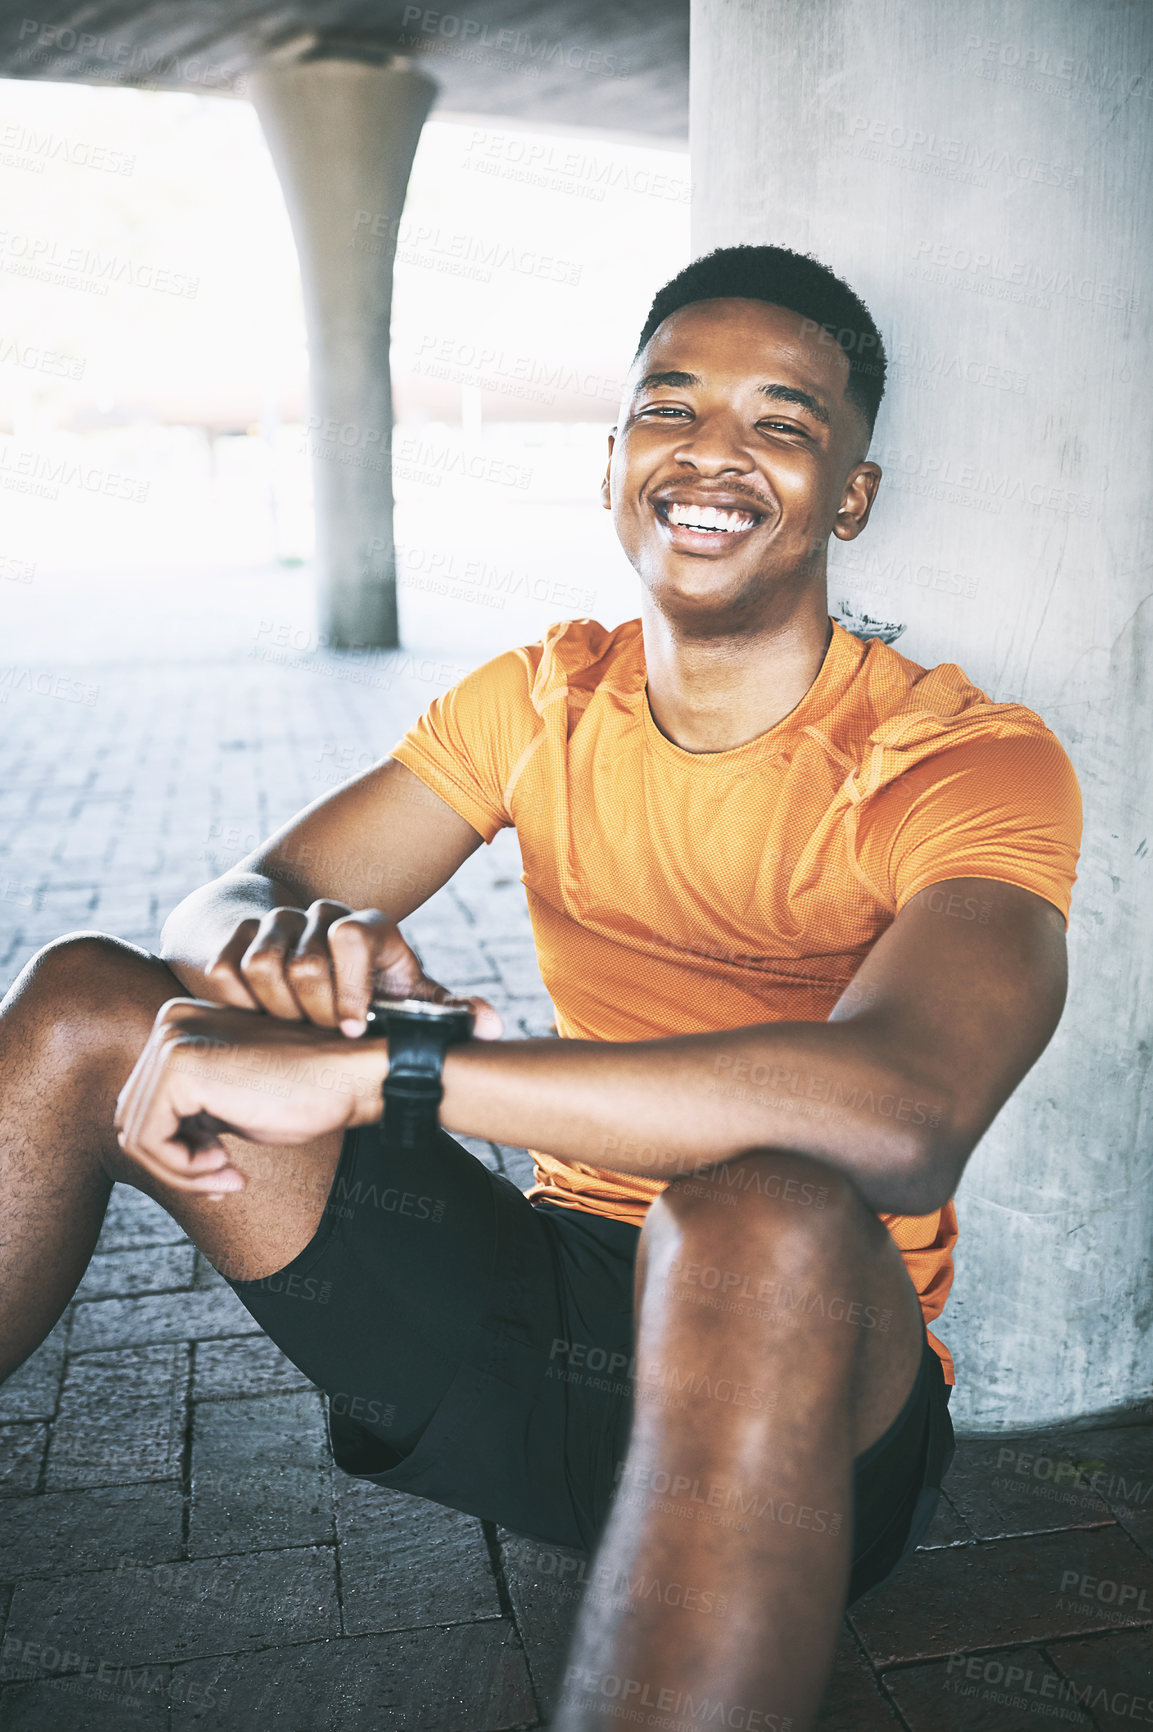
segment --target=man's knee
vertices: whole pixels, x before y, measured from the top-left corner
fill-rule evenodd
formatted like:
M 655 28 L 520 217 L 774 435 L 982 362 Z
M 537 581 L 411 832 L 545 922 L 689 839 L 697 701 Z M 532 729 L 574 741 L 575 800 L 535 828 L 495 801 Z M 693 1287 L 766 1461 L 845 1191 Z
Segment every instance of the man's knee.
M 141 971 L 160 970 L 175 982 L 167 966 L 149 952 L 125 940 L 95 931 L 78 931 L 61 937 L 44 946 L 30 961 L 32 976 L 40 988 L 74 998 L 77 1002 L 131 985 L 141 977 Z
M 747 1249 L 756 1256 L 805 1257 L 809 1251 L 828 1256 L 843 1256 L 849 1244 L 867 1244 L 880 1226 L 849 1179 L 826 1164 L 802 1153 L 757 1150 L 672 1182 L 653 1204 L 649 1216 L 653 1234 L 672 1233 L 682 1242 L 703 1250 L 713 1247 L 731 1252 Z
M 79 1057 L 107 1041 L 144 1044 L 160 1004 L 182 992 L 181 984 L 161 960 L 129 942 L 96 932 L 79 932 L 56 939 L 37 953 L 17 984 L 21 998 L 26 994 L 29 1008 L 43 1012 L 44 1038 Z

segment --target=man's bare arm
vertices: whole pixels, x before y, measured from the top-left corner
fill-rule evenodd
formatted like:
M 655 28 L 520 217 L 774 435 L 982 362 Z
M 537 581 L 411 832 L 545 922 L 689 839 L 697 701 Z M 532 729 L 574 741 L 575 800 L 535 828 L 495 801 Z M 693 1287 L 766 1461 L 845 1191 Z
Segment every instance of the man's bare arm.
M 1029 891 L 988 879 L 957 879 L 938 885 L 907 905 L 873 949 L 827 1023 L 773 1023 L 714 1033 L 631 1043 L 542 1040 L 461 1046 L 447 1055 L 442 1121 L 449 1130 L 542 1149 L 563 1158 L 661 1180 L 726 1160 L 755 1146 L 782 1147 L 814 1155 L 851 1177 L 870 1206 L 880 1213 L 927 1214 L 954 1193 L 969 1153 L 1052 1037 L 1063 1007 L 1066 982 L 1064 926 L 1059 910 Z
M 363 1015 L 373 977 L 396 969 L 401 992 L 410 987 L 411 953 L 396 933 L 395 923 L 414 911 L 453 875 L 482 842 L 479 833 L 398 761 L 389 759 L 312 804 L 230 871 L 189 895 L 171 914 L 164 927 L 160 954 L 193 996 L 329 1026 Z
M 441 1119 L 449 1130 L 542 1149 L 566 1159 L 663 1180 L 723 1162 L 752 1149 L 790 1149 L 816 1157 L 850 1178 L 875 1212 L 916 1216 L 936 1210 L 953 1194 L 971 1150 L 1048 1043 L 1063 1008 L 1066 975 L 1063 921 L 1054 906 L 1024 889 L 983 879 L 957 879 L 935 886 L 904 909 L 873 949 L 827 1022 L 768 1023 L 712 1033 L 629 1043 L 574 1040 L 471 1041 L 448 1051 Z M 304 1133 L 376 1121 L 388 1058 L 386 1041 L 346 1039 L 337 1029 L 252 1016 L 250 1011 L 175 1000 L 164 1008 L 121 1101 L 126 1150 L 190 1189 L 213 1184 L 205 1163 L 212 1160 L 238 1189 L 244 1175 L 230 1172 L 224 1147 L 190 1157 L 173 1130 L 183 1117 L 204 1112 L 222 1119 L 248 1140 L 293 1142 Z M 288 1066 L 296 1081 L 273 1092 L 257 1084 Z

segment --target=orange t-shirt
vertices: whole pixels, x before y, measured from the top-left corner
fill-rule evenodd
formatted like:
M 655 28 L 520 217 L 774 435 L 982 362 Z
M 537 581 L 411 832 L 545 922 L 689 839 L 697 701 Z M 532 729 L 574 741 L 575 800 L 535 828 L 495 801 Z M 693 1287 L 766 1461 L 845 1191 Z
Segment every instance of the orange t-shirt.
M 587 619 L 552 626 L 540 642 L 499 655 L 436 700 L 392 753 L 490 842 L 501 827 L 516 826 L 540 970 L 563 1037 L 623 1041 L 720 1030 L 776 1020 L 825 1020 L 869 950 L 912 896 L 943 879 L 978 876 L 1015 883 L 1051 901 L 1067 920 L 1080 840 L 1081 812 L 1077 778 L 1059 742 L 1034 713 L 1015 703 L 993 703 L 951 663 L 927 670 L 878 640 L 862 642 L 836 624 L 819 674 L 799 704 L 770 731 L 734 749 L 706 754 L 686 753 L 659 732 L 649 710 L 641 621 L 609 629 Z M 638 1224 L 664 1183 L 532 1151 L 537 1181 L 529 1196 Z M 952 1282 L 956 1219 L 952 1203 L 922 1218 L 881 1216 L 903 1255 L 928 1324 L 940 1314 Z M 952 1382 L 948 1351 L 930 1335 Z

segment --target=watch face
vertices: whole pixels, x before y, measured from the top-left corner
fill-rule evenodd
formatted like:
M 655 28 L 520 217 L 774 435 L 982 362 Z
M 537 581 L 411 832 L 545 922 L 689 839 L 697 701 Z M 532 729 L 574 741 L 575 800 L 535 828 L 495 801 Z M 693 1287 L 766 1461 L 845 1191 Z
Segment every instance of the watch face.
M 366 1021 L 366 1031 L 388 1036 L 391 1041 L 406 1029 L 414 1039 L 420 1030 L 424 1039 L 431 1041 L 442 1051 L 448 1045 L 467 1040 L 473 1035 L 474 1015 L 471 1005 L 462 1003 L 454 1004 L 432 1003 L 424 1000 L 406 999 L 397 1001 L 377 1000 L 371 1004 Z
M 445 1004 L 413 999 L 398 1000 L 374 1000 L 370 1006 L 369 1017 L 375 1019 L 398 1015 L 408 1018 L 418 1018 L 432 1020 L 459 1018 L 463 1015 L 472 1016 L 471 1007 L 464 1004 Z

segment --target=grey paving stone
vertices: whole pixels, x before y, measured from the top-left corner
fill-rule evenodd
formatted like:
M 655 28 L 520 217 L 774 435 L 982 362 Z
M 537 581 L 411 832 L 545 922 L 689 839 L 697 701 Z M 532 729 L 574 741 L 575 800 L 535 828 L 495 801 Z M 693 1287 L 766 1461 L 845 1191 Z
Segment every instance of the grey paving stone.
M 202 1404 L 196 1408 L 193 1423 L 189 1552 L 193 1557 L 328 1542 L 334 1540 L 331 1459 L 327 1443 L 321 1397 L 311 1392 Z
M 313 1388 L 312 1384 L 266 1335 L 196 1343 L 193 1382 L 193 1400 L 197 1402 L 292 1393 Z
M 47 887 L 40 892 L 38 907 L 48 918 L 55 931 L 62 933 L 71 930 L 86 930 L 91 928 L 91 916 L 97 900 L 96 885 L 90 884 L 80 887 L 58 885 Z M 70 816 L 66 808 L 74 802 L 66 794 L 63 809 L 57 813 L 50 812 L 45 802 L 41 801 L 41 812 L 54 830 Z
M 532 1160 L 526 1149 L 502 1144 L 497 1144 L 504 1174 L 519 1188 L 525 1192 L 534 1182 L 534 1172 Z
M 259 1326 L 228 1287 L 224 1286 L 205 1291 L 150 1295 L 133 1298 L 100 1300 L 76 1305 L 69 1348 L 74 1354 L 140 1345 L 256 1334 Z
M 240 1658 L 205 1660 L 175 1668 L 172 1689 L 173 1699 L 199 1685 L 201 1701 L 172 1711 L 172 1732 L 237 1732 L 241 1728 L 266 1732 L 504 1732 L 539 1724 L 524 1659 L 513 1629 L 503 1620 L 439 1629 L 431 1628 L 273 1650 Z M 214 1706 L 206 1706 L 209 1688 L 217 1693 Z
M 946 1493 L 942 1492 L 933 1520 L 917 1550 L 928 1550 L 971 1542 L 976 1538 L 971 1529 L 948 1498 Z
M 457 892 L 472 929 L 482 941 L 504 941 L 510 948 L 531 938 L 531 924 L 523 889 L 520 883 L 521 864 L 519 851 L 506 876 L 484 880 L 461 872 L 453 881 L 452 888 Z
M 865 1661 L 849 1629 L 843 1627 L 837 1644 L 832 1671 L 816 1722 L 817 1732 L 904 1732 L 903 1724 L 889 1701 L 883 1696 L 872 1671 Z
M 227 1284 L 224 1279 L 209 1261 L 201 1252 L 197 1251 L 195 1255 L 195 1275 L 193 1284 L 197 1289 L 226 1288 Z
M 119 1251 L 154 1245 L 186 1242 L 182 1230 L 171 1216 L 155 1201 L 129 1186 L 117 1184 L 113 1188 L 97 1248 L 101 1252 Z
M 1153 1558 L 1153 1424 L 1102 1429 L 1074 1435 L 1069 1440 L 1069 1453 L 1075 1461 L 1082 1481 L 1107 1504 L 1120 1523 L 1149 1556 Z
M 55 1412 L 64 1371 L 65 1347 L 69 1325 L 66 1317 L 51 1333 L 37 1350 L 0 1388 L 0 1422 L 52 1417 Z
M 499 1616 L 501 1605 L 480 1521 L 420 1499 L 336 1474 L 337 1527 L 340 1549 L 344 1628 L 349 1635 Z
M 259 1553 L 249 1557 L 208 1558 L 21 1582 L 15 1587 L 5 1635 L 5 1650 L 14 1655 L 16 1642 L 89 1655 L 112 1666 L 159 1664 L 211 1654 L 225 1654 L 330 1637 L 339 1633 L 334 1556 L 329 1547 Z
M 87 1675 L 27 1684 L 12 1684 L 0 1689 L 0 1726 L 7 1732 L 168 1732 L 167 1690 L 156 1693 L 156 1679 L 167 1679 L 168 1669 L 142 1669 L 146 1682 L 141 1688 L 133 1688 L 125 1675 L 105 1666 L 103 1675 L 96 1666 Z
M 33 1422 L 0 1426 L 0 1497 L 19 1497 L 33 1491 L 38 1483 L 48 1434 L 46 1424 Z
M 499 944 L 489 939 L 485 947 L 496 963 L 499 979 L 510 998 L 538 998 L 545 994 L 532 944 Z
M 592 1563 L 584 1553 L 568 1548 L 545 1544 L 499 1529 L 500 1549 L 510 1596 L 539 1700 L 546 1711 L 554 1705 L 577 1614 L 592 1574 Z
M 196 1252 L 191 1243 L 183 1243 L 94 1254 L 77 1292 L 77 1298 L 82 1301 L 186 1289 L 192 1285 Z
M 882 1669 L 974 1651 L 1082 1635 L 1123 1626 L 1153 1625 L 1153 1564 L 1117 1525 L 1018 1537 L 913 1554 L 898 1571 L 854 1603 L 847 1616 L 871 1661 Z M 1119 1597 L 1123 1586 L 1132 1590 L 1122 1608 Z
M 429 976 L 454 992 L 486 996 L 485 986 L 500 984 L 502 977 L 493 959 L 473 943 L 452 943 L 437 935 L 432 937 L 426 928 L 415 933 L 415 944 L 426 972 Z
M 1043 1726 L 1052 1717 L 1057 1724 L 1090 1729 L 1094 1724 L 1074 1703 L 1058 1672 L 1035 1646 L 970 1655 L 954 1655 L 947 1661 L 888 1672 L 883 1679 L 911 1732 L 1015 1732 L 1032 1725 Z
M 190 1357 L 187 1345 L 171 1344 L 82 1356 L 69 1364 L 50 1447 L 46 1489 L 57 1490 L 178 1478 L 183 1449 L 186 1397 Z
M 147 925 L 151 898 L 153 893 L 151 884 L 144 883 L 133 886 L 113 884 L 98 885 L 98 898 L 94 914 L 95 922 L 103 929 L 122 936 Z
M 97 1488 L 79 1492 L 47 1493 L 10 1502 L 0 1526 L 0 1576 L 9 1580 L 27 1576 L 72 1573 L 87 1569 L 105 1569 L 123 1559 L 156 1562 L 179 1557 L 182 1545 L 183 1497 L 175 1481 L 132 1486 Z
M 1131 1732 L 1134 1726 L 1153 1724 L 1153 1642 L 1148 1631 L 1139 1630 L 1046 1645 L 1046 1655 L 1068 1681 L 1073 1698 L 1091 1713 L 1094 1725 L 1102 1732 Z
M 1068 1434 L 1052 1433 L 1026 1437 L 960 1438 L 946 1482 L 949 1499 L 977 1539 L 989 1539 L 1104 1524 L 1114 1519 L 1106 1503 L 1079 1477 L 1068 1447 Z

